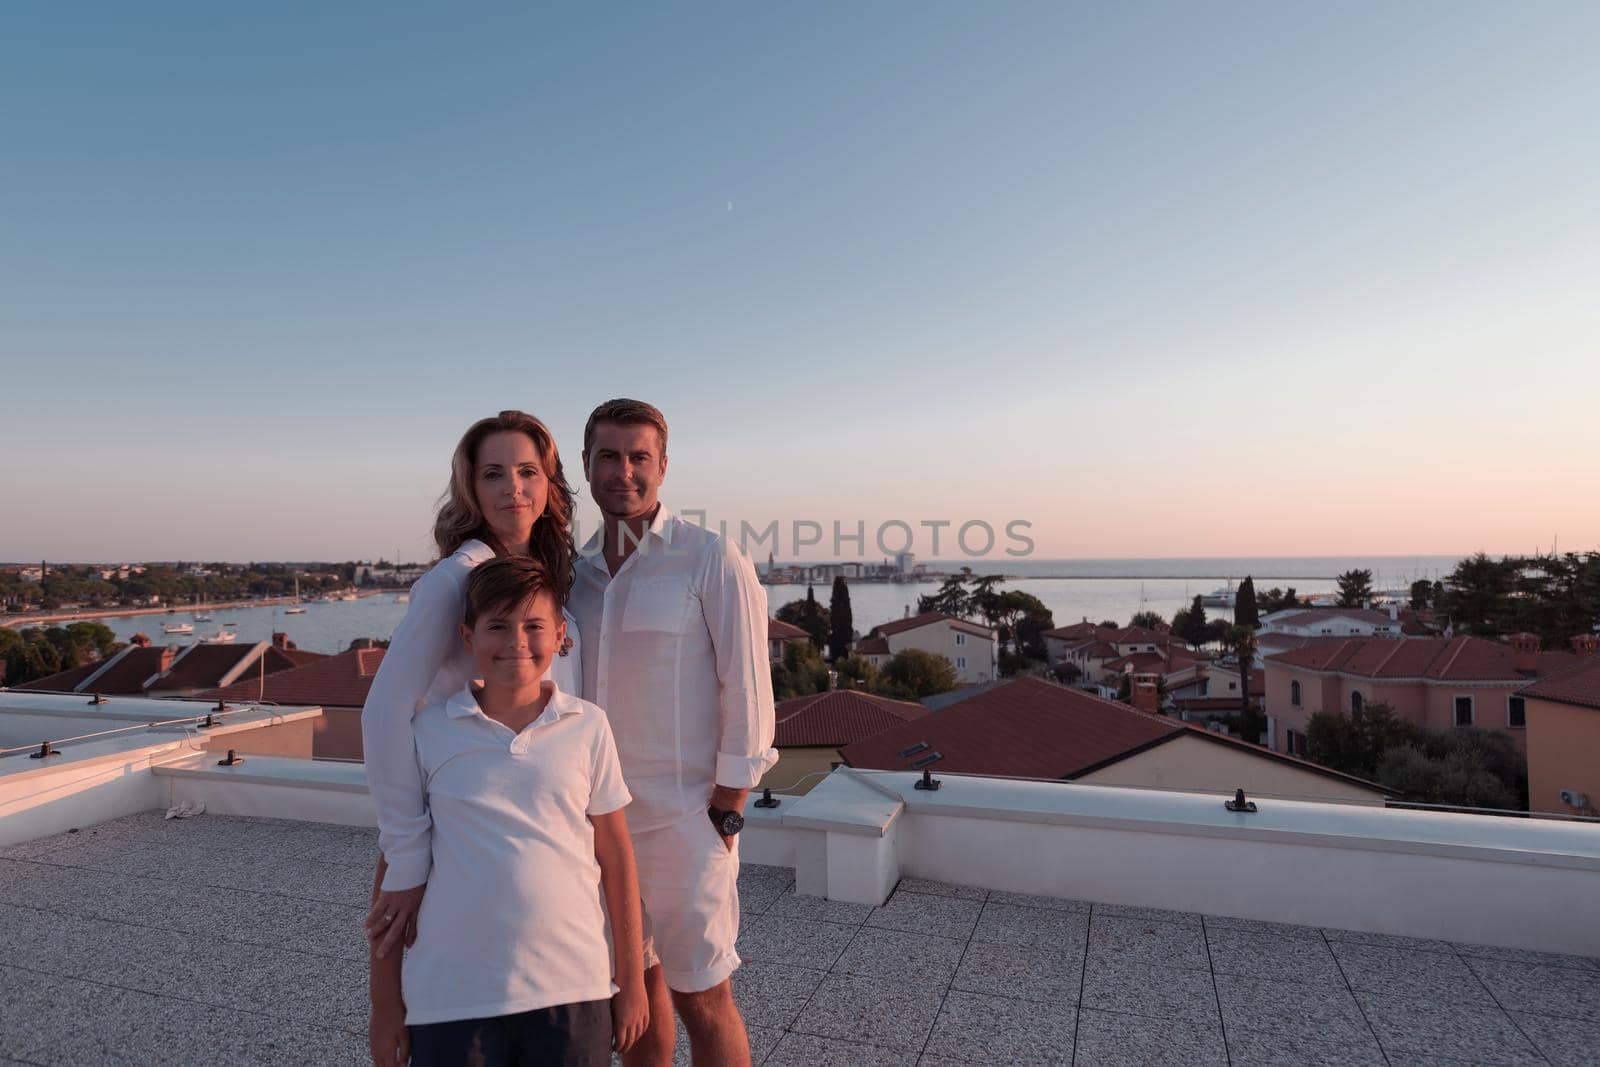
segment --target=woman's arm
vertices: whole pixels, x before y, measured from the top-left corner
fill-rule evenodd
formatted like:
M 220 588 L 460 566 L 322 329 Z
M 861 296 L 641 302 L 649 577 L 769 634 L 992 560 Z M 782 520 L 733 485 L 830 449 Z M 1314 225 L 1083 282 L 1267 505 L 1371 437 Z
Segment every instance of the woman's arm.
M 362 711 L 363 751 L 370 791 L 377 809 L 380 846 L 388 865 L 384 888 L 391 891 L 425 884 L 430 867 L 429 832 L 431 824 L 426 807 L 422 776 L 416 760 L 412 718 L 449 653 L 457 646 L 463 610 L 461 591 L 441 563 L 414 585 L 408 610 L 393 635 Z
M 648 1029 L 649 1011 L 643 976 L 643 954 L 639 895 L 635 863 L 623 810 L 619 809 L 606 814 L 589 816 L 594 828 L 594 854 L 600 867 L 603 893 L 610 922 L 614 955 L 614 975 L 619 991 L 613 1001 L 614 1034 L 617 1051 L 626 1052 Z
M 405 1023 L 405 1008 L 402 992 L 402 952 L 384 952 L 369 930 L 371 945 L 369 975 L 369 1048 L 374 1067 L 403 1067 L 410 1059 L 409 1038 Z M 380 883 L 384 873 L 384 862 L 380 854 L 376 881 Z
M 363 750 L 369 789 L 377 810 L 380 847 L 388 869 L 368 921 L 369 929 L 393 915 L 384 932 L 383 950 L 393 949 L 404 932 L 412 928 L 431 866 L 430 819 L 425 800 L 423 777 L 416 755 L 412 716 L 459 637 L 458 627 L 463 613 L 461 590 L 442 563 L 413 585 L 409 609 L 394 634 L 362 711 Z

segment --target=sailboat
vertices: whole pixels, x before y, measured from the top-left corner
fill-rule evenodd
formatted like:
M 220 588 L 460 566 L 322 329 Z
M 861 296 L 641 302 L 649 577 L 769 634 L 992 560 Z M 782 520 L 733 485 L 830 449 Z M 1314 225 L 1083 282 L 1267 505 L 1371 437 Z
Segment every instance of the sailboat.
M 307 609 L 301 605 L 300 596 L 298 575 L 295 576 L 295 584 L 294 605 L 285 609 L 285 614 L 292 615 L 302 614 L 306 613 Z
M 195 622 L 208 622 L 213 621 L 213 617 L 204 611 L 200 606 L 200 598 L 197 593 L 195 600 L 195 605 L 192 616 Z

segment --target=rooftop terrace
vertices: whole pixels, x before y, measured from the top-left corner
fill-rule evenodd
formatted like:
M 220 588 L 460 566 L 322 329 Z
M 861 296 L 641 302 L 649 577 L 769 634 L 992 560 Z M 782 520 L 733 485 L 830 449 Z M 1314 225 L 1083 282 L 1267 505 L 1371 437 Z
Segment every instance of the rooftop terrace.
M 744 919 L 736 993 L 749 1025 L 757 1064 L 778 1067 L 818 1064 L 1310 1064 L 1593 1063 L 1600 1015 L 1600 962 L 1589 958 L 1061 899 L 902 878 L 882 907 L 797 895 L 792 869 L 746 864 L 740 883 Z M 365 1064 L 365 947 L 357 927 L 370 884 L 376 832 L 364 827 L 207 814 L 181 821 L 145 812 L 0 849 L 0 1061 L 45 1064 L 164 1063 Z

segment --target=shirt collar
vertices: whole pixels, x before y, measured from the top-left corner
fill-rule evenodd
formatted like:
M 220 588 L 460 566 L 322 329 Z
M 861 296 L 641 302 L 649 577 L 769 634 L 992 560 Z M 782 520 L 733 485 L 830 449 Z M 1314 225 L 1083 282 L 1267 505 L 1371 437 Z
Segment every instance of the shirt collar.
M 680 520 L 664 503 L 658 503 L 656 514 L 647 527 L 646 534 L 657 537 L 670 547 L 672 543 L 674 528 Z M 603 519 L 601 525 L 585 543 L 579 553 L 582 561 L 597 570 L 606 571 L 603 548 L 605 531 L 605 523 Z
M 494 558 L 494 550 L 481 540 L 473 538 L 462 543 L 455 553 L 475 566 Z
M 542 725 L 566 716 L 579 713 L 582 709 L 581 700 L 560 690 L 554 680 L 547 678 L 541 682 L 541 687 L 547 689 L 549 696 L 546 708 L 529 726 Z M 469 683 L 446 701 L 445 710 L 449 718 L 466 718 L 476 716 L 489 717 L 483 713 L 474 693 L 473 683 Z

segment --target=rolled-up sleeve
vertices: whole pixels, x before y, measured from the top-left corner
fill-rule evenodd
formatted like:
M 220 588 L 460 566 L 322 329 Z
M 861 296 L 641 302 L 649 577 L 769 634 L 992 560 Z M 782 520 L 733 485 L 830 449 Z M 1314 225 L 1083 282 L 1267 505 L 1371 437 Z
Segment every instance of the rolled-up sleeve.
M 418 763 L 412 719 L 440 667 L 459 637 L 457 629 L 462 617 L 461 592 L 450 575 L 436 568 L 413 585 L 408 610 L 393 636 L 362 710 L 362 734 L 367 781 L 377 812 L 380 848 L 388 865 L 382 888 L 388 891 L 409 888 L 426 883 L 431 867 L 431 826 L 421 769 Z
M 767 604 L 752 565 L 727 538 L 718 538 L 710 552 L 701 583 L 702 610 L 715 652 L 719 690 L 721 728 L 716 760 L 715 783 L 728 788 L 751 789 L 778 762 L 778 753 L 772 746 L 774 734 L 774 709 L 767 646 Z

